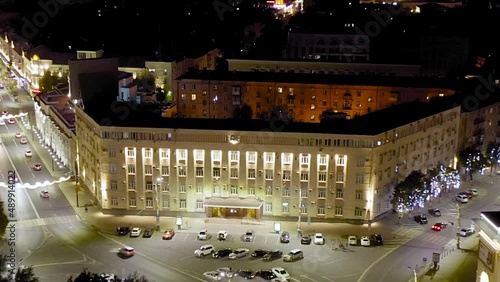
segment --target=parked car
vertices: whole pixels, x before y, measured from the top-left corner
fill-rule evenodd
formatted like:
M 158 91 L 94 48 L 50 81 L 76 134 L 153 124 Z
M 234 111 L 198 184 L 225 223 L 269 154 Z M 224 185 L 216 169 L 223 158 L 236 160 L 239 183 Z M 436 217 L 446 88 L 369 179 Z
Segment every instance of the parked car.
M 418 223 L 420 224 L 424 224 L 428 223 L 428 220 L 426 215 L 425 214 L 422 214 L 414 216 L 414 220 Z
M 308 234 L 302 234 L 301 239 L 301 244 L 311 244 L 311 242 L 312 240 L 310 235 Z
M 143 234 L 143 238 L 148 238 L 152 237 L 153 233 L 154 235 L 154 230 L 150 228 L 148 228 L 144 230 Z
M 384 244 L 383 238 L 382 235 L 378 234 L 373 234 L 370 236 L 371 242 L 372 242 L 374 246 L 383 246 Z
M 323 245 L 325 244 L 325 240 L 322 233 L 315 233 L 314 238 L 314 243 L 317 245 Z
M 465 191 L 463 192 L 461 192 L 457 195 L 463 195 L 467 197 L 469 199 L 473 198 L 473 194 L 471 192 Z
M 473 188 L 466 191 L 470 193 L 474 196 L 477 196 L 478 194 L 478 193 L 477 189 Z
M 474 232 L 474 230 L 470 228 L 463 228 L 465 229 L 461 229 L 460 232 L 460 236 L 465 237 L 467 237 L 473 234 Z
M 165 240 L 169 240 L 173 238 L 175 234 L 175 231 L 171 228 L 167 228 L 169 229 L 166 229 L 162 235 L 162 239 Z
M 288 231 L 283 231 L 280 237 L 280 242 L 283 243 L 289 243 L 290 241 L 290 235 Z
M 271 270 L 260 270 L 256 272 L 256 276 L 263 278 L 265 280 L 271 280 L 277 277 L 276 276 Z
M 229 255 L 229 259 L 236 259 L 247 256 L 249 254 L 250 250 L 246 248 L 237 248 L 230 254 Z
M 207 240 L 208 238 L 208 231 L 205 229 L 201 230 L 200 230 L 197 237 L 199 241 L 200 240 Z
M 439 209 L 437 208 L 432 208 L 428 210 L 428 212 L 429 214 L 434 216 L 437 217 L 441 216 L 441 213 Z
M 371 244 L 370 245 L 370 240 L 368 236 L 362 236 L 360 240 L 361 246 L 365 246 L 369 247 Z
M 295 261 L 293 260 L 303 259 L 304 255 L 301 249 L 293 249 L 288 253 L 283 256 L 283 261 L 288 262 Z
M 260 258 L 267 254 L 270 251 L 262 249 L 258 249 L 254 251 L 251 255 L 252 257 L 256 258 Z
M 467 195 L 459 194 L 456 197 L 456 201 L 459 203 L 468 203 L 469 198 L 468 197 Z
M 219 276 L 226 277 L 232 277 L 234 274 L 234 272 L 233 272 L 231 267 L 222 267 L 215 270 L 221 275 Z
M 448 226 L 447 225 L 446 223 L 438 222 L 439 223 L 435 223 L 431 228 L 431 229 L 436 231 L 440 231 Z
M 253 241 L 255 236 L 255 232 L 252 230 L 247 230 L 243 237 L 243 240 L 247 242 L 251 242 Z
M 226 240 L 228 235 L 228 231 L 224 230 L 220 230 L 219 232 L 218 230 L 217 239 L 217 240 L 222 241 Z
M 137 227 L 136 227 L 132 228 L 132 229 L 130 233 L 130 237 L 139 237 L 142 231 L 141 228 Z
M 211 254 L 215 253 L 215 249 L 213 245 L 203 245 L 198 249 L 194 251 L 194 255 L 197 257 L 202 257 L 208 255 L 213 255 Z
M 212 257 L 217 258 L 223 258 L 228 256 L 232 253 L 232 249 L 230 248 L 223 248 L 225 249 L 221 249 L 212 254 Z
M 117 227 L 117 234 L 121 236 L 125 236 L 129 234 L 130 230 L 130 228 L 128 227 Z
M 239 276 L 245 279 L 254 279 L 256 276 L 254 271 L 246 269 L 240 269 L 234 274 L 237 276 Z
M 43 198 L 50 198 L 50 193 L 46 190 L 42 190 L 40 193 L 40 197 Z
M 281 258 L 283 254 L 279 249 L 275 249 L 270 251 L 266 254 L 263 256 L 263 260 L 267 260 L 269 261 Z
M 349 237 L 348 235 L 348 244 L 351 245 L 352 245 L 356 246 L 358 243 L 357 238 L 358 237 L 354 235 L 350 235 Z
M 275 274 L 275 276 L 278 278 L 285 279 L 283 280 L 288 280 L 290 279 L 290 275 L 284 268 L 280 267 L 275 267 L 270 270 Z
M 218 281 L 222 279 L 222 277 L 219 272 L 215 271 L 208 271 L 203 273 L 203 276 L 209 279 L 214 281 Z
M 134 255 L 135 253 L 135 252 L 134 248 L 130 247 L 127 246 L 127 247 L 120 248 L 118 251 L 120 255 L 126 257 L 130 257 Z

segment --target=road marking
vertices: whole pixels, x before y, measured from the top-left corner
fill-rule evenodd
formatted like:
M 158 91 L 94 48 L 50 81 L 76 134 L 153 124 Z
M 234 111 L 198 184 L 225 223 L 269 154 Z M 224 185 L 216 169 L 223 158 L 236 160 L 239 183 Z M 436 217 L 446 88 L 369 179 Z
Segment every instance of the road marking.
M 267 241 L 268 237 L 266 235 L 264 244 L 267 244 Z
M 298 282 L 299 282 L 301 281 L 295 278 L 291 277 L 290 280 Z M 332 282 L 334 282 L 333 280 Z
M 322 276 L 322 278 L 326 280 L 331 282 L 335 282 L 335 280 L 330 279 L 326 276 Z
M 187 237 L 188 239 L 189 234 L 186 234 L 186 235 L 183 240 L 184 241 L 186 241 Z
M 346 257 L 339 259 L 330 261 L 326 263 L 320 265 L 325 266 L 326 266 L 326 265 L 340 261 L 347 259 L 347 257 Z
M 308 280 L 315 282 L 319 282 L 319 281 L 312 279 L 305 275 L 300 275 L 300 277 L 301 277 Z

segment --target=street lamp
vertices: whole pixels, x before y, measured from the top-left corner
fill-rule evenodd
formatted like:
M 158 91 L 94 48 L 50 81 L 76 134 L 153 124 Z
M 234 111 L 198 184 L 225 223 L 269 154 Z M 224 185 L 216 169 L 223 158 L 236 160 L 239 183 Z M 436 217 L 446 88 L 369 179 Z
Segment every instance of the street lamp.
M 299 187 L 297 190 L 299 195 L 299 199 L 298 214 L 297 231 L 299 236 L 301 236 L 301 224 L 302 206 L 302 189 Z
M 155 185 L 156 199 L 155 197 L 156 205 L 156 227 L 157 231 L 160 231 L 160 210 L 159 195 L 159 191 L 158 187 L 160 186 L 163 179 L 162 177 L 159 177 L 155 180 L 157 181 Z
M 411 268 L 413 267 L 408 266 L 408 268 L 413 270 L 414 277 L 414 281 L 412 282 L 419 282 L 416 280 L 418 280 L 416 268 Z

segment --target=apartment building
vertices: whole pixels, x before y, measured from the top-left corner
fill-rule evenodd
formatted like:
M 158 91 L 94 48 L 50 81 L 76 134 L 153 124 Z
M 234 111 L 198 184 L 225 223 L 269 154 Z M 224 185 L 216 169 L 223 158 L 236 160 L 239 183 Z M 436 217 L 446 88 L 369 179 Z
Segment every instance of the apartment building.
M 431 98 L 448 96 L 455 93 L 451 84 L 445 80 L 432 78 L 412 77 L 395 77 L 353 76 L 320 74 L 245 72 L 192 72 L 177 78 L 178 92 L 176 99 L 178 104 L 178 112 L 181 117 L 198 118 L 231 118 L 236 108 L 244 104 L 249 106 L 252 110 L 252 118 L 260 118 L 269 116 L 270 112 L 277 108 L 284 110 L 297 121 L 310 122 L 320 122 L 321 115 L 325 111 L 346 113 L 348 118 L 362 115 L 402 103 L 416 100 L 425 101 Z
M 412 102 L 380 111 L 352 120 L 337 121 L 333 124 L 282 123 L 259 120 L 242 121 L 225 119 L 166 119 L 135 111 L 128 111 L 122 115 L 109 115 L 104 102 L 93 107 L 87 103 L 85 109 L 77 108 L 76 113 L 79 176 L 83 185 L 87 186 L 105 213 L 154 215 L 157 208 L 163 216 L 198 213 L 208 216 L 235 216 L 261 218 L 270 217 L 298 217 L 331 221 L 366 221 L 392 209 L 391 201 L 393 185 L 413 170 L 425 171 L 439 162 L 452 167 L 457 144 L 460 108 L 436 103 Z
M 500 261 L 499 259 L 500 255 L 500 247 L 498 243 L 500 238 L 499 230 L 500 226 L 500 212 L 496 211 L 482 211 L 479 219 L 475 219 L 471 227 L 475 231 L 479 233 L 479 246 L 476 275 L 476 282 L 482 282 L 487 281 L 492 282 L 496 282 L 500 281 L 499 273 Z

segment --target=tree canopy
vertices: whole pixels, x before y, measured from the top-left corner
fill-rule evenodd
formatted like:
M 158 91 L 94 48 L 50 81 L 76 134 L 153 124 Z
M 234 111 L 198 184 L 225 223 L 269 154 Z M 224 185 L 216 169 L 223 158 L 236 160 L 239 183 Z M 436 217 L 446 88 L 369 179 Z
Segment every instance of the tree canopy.
M 0 214 L 0 237 L 3 237 L 4 234 L 9 221 L 7 215 L 5 214 L 4 203 L 5 202 L 0 201 L 0 208 L 2 211 Z
M 397 184 L 394 189 L 392 203 L 395 210 L 403 211 L 406 210 L 413 210 L 416 206 L 420 206 L 424 202 L 426 197 L 429 195 L 430 191 L 424 183 L 424 175 L 419 171 L 412 171 L 405 179 Z
M 91 272 L 87 269 L 85 269 L 75 278 L 70 277 L 67 281 L 68 282 L 109 282 L 108 278 L 96 273 Z M 131 274 L 129 274 L 126 278 L 120 279 L 119 277 L 115 276 L 116 281 L 131 282 L 149 282 L 147 278 L 145 276 L 141 275 L 136 272 L 135 272 Z

